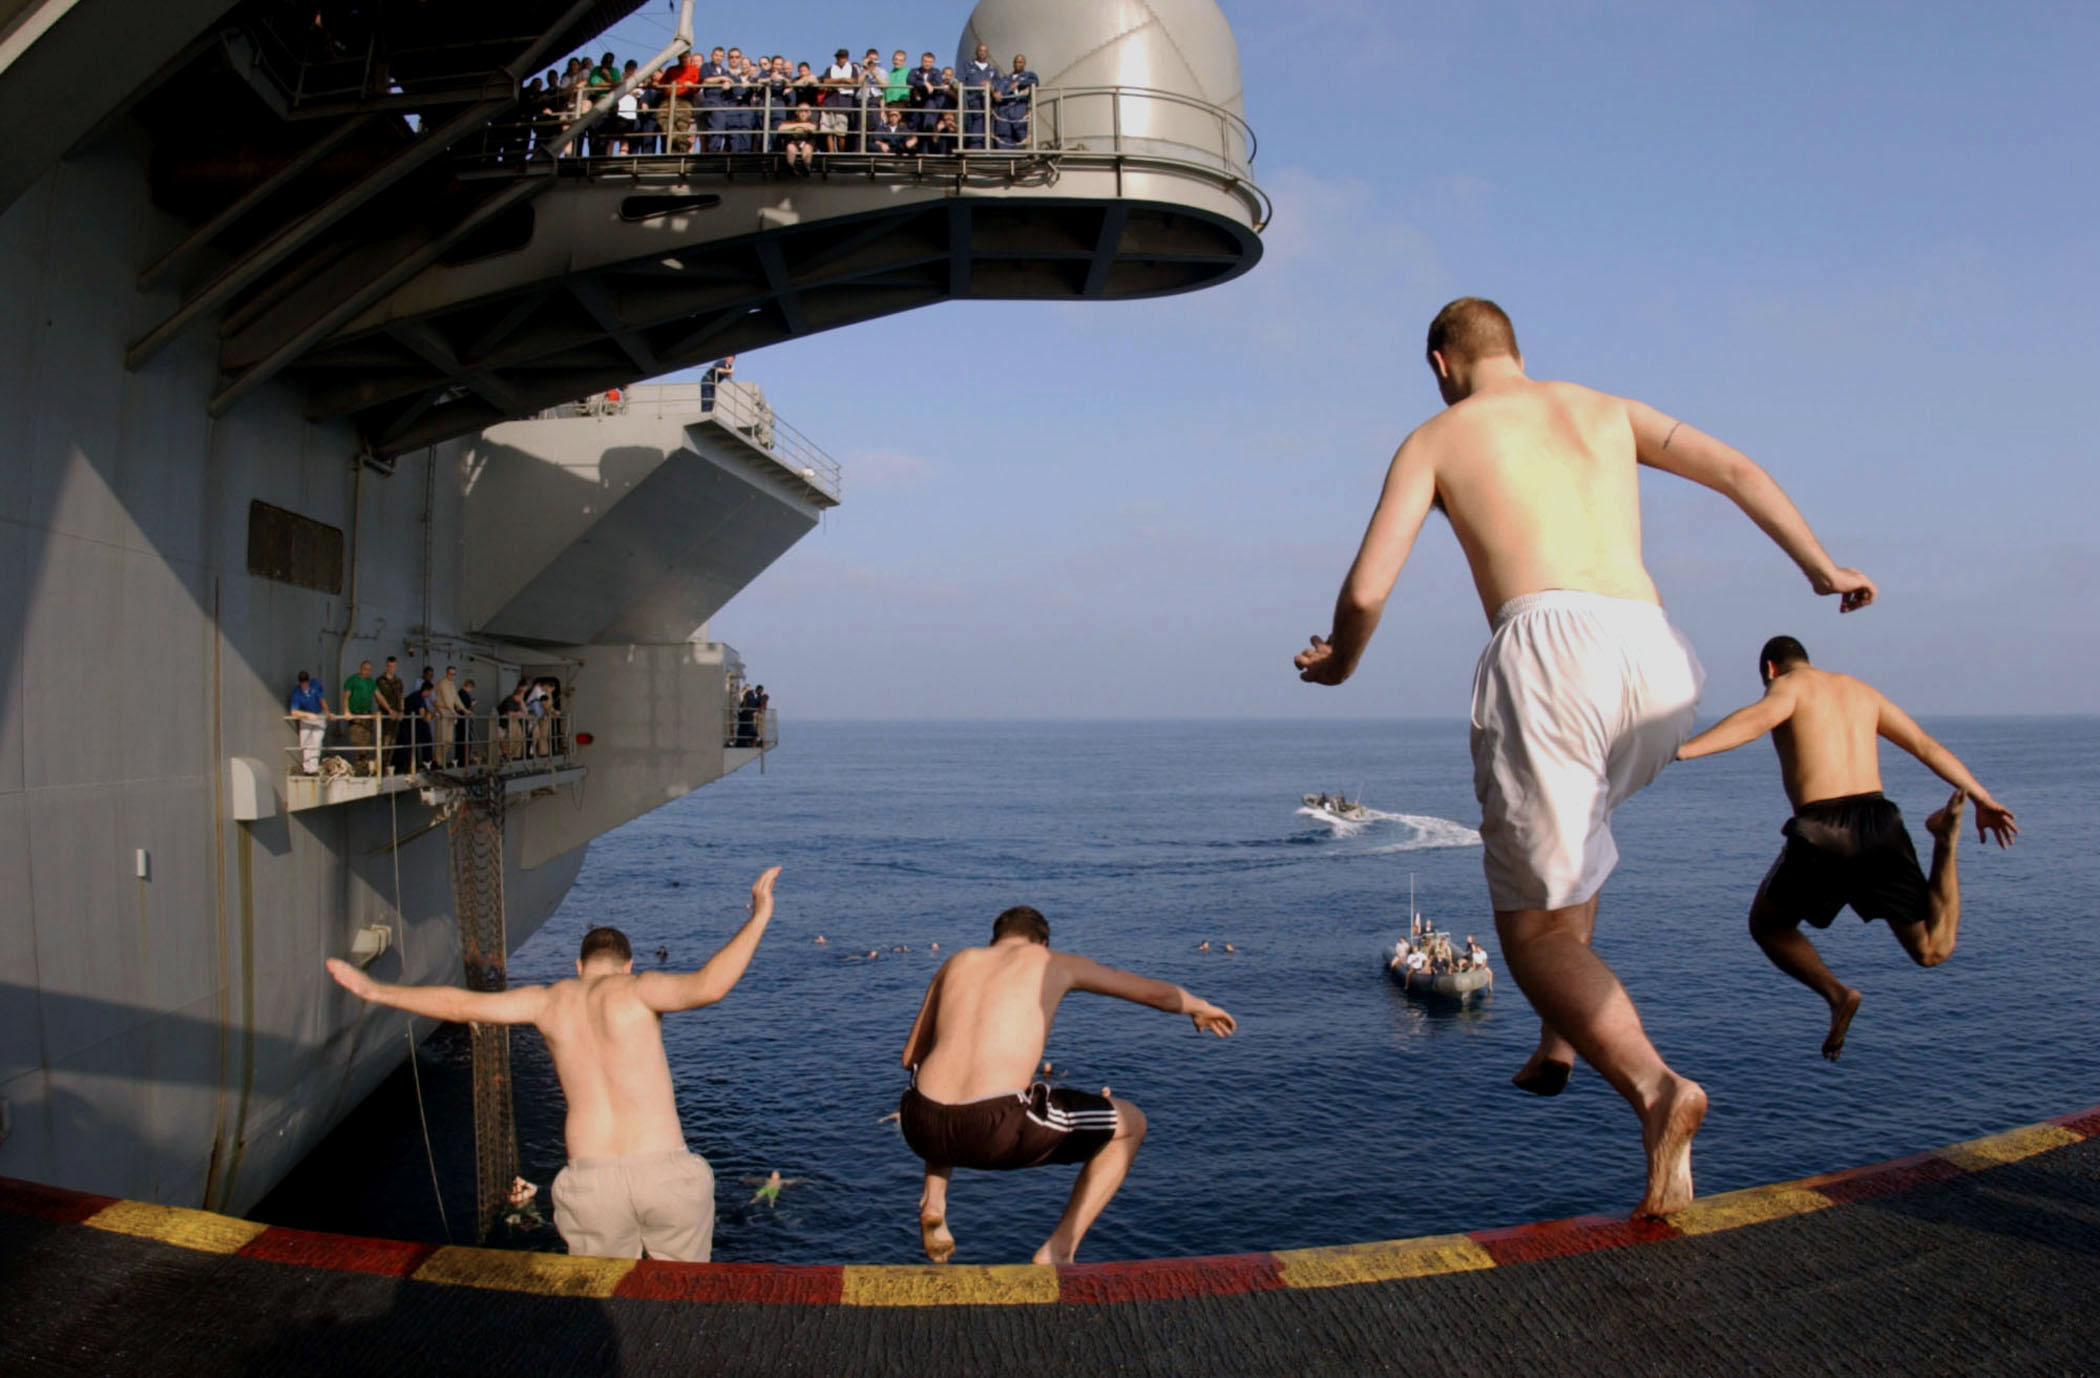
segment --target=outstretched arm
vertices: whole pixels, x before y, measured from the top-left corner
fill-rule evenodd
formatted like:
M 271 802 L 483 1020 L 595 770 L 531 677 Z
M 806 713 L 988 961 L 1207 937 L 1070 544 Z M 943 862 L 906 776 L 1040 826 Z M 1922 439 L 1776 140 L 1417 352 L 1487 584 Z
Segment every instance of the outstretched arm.
M 2012 812 L 2000 805 L 1955 756 L 1922 729 L 1902 710 L 1877 692 L 1880 704 L 1877 728 L 1880 735 L 1909 753 L 1949 784 L 1962 791 L 1975 803 L 1979 839 L 1994 836 L 2001 847 L 2006 847 L 2018 832 Z
M 519 987 L 499 992 L 476 992 L 457 987 L 392 985 L 374 981 L 360 969 L 339 959 L 329 959 L 325 964 L 331 976 L 348 991 L 369 1002 L 403 1010 L 409 1013 L 448 1022 L 491 1024 L 535 1023 L 545 1007 L 547 988 L 538 986 Z
M 1684 761 L 1732 750 L 1755 740 L 1788 720 L 1793 711 L 1795 696 L 1783 677 L 1774 680 L 1761 700 L 1735 711 L 1710 728 L 1693 736 L 1678 749 L 1675 759 Z
M 1625 401 L 1639 462 L 1703 485 L 1728 497 L 1798 565 L 1818 595 L 1840 594 L 1840 612 L 1850 612 L 1871 604 L 1877 594 L 1873 582 L 1857 570 L 1835 566 L 1788 495 L 1763 469 L 1738 450 L 1637 400 Z
M 907 1068 L 918 1066 L 931 1051 L 935 1041 L 938 996 L 949 964 L 945 961 L 929 985 L 903 1051 L 900 1063 Z
M 1223 1039 L 1236 1031 L 1236 1022 L 1230 1014 L 1176 985 L 1102 965 L 1077 954 L 1059 953 L 1053 958 L 1061 967 L 1068 989 L 1110 995 L 1171 1013 L 1189 1015 L 1198 1031 L 1208 1031 Z
M 1424 449 L 1412 434 L 1395 454 L 1377 507 L 1337 600 L 1329 638 L 1312 637 L 1310 647 L 1293 658 L 1303 681 L 1338 686 L 1353 673 L 1381 618 L 1384 606 L 1436 496 L 1434 470 Z
M 740 930 L 698 971 L 676 975 L 659 972 L 645 972 L 636 978 L 635 992 L 645 1005 L 661 1014 L 713 1004 L 728 994 L 745 973 L 773 913 L 772 889 L 782 868 L 775 866 L 762 873 L 753 885 L 750 916 Z

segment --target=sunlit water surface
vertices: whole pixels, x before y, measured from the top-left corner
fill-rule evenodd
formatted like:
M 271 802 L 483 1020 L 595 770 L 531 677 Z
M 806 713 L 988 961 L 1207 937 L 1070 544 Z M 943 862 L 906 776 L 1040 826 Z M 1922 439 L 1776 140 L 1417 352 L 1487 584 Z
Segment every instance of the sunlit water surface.
M 1463 722 L 793 724 L 763 774 L 754 766 L 601 838 L 564 906 L 513 959 L 515 983 L 566 976 L 583 930 L 603 922 L 625 928 L 646 966 L 662 944 L 677 968 L 702 962 L 742 919 L 750 878 L 780 862 L 779 913 L 741 986 L 718 1007 L 665 1020 L 687 1137 L 718 1174 L 717 1259 L 807 1262 L 914 1261 L 919 1165 L 885 1116 L 897 1105 L 902 1042 L 943 950 L 983 941 L 998 910 L 1025 902 L 1047 913 L 1056 945 L 1183 985 L 1238 1015 L 1240 1036 L 1218 1043 L 1179 1018 L 1093 996 L 1068 1000 L 1048 1049 L 1064 1080 L 1136 1099 L 1151 1117 L 1151 1137 L 1082 1254 L 1096 1260 L 1284 1248 L 1476 1228 L 1629 1207 L 1642 1189 L 1637 1127 L 1625 1106 L 1587 1070 L 1554 1102 L 1521 1095 L 1506 1082 L 1535 1040 L 1536 1024 L 1507 974 L 1487 1008 L 1444 1016 L 1413 1005 L 1383 977 L 1377 954 L 1403 927 L 1410 874 L 1425 912 L 1499 956 L 1486 906 Z M 1824 1006 L 1765 963 L 1743 927 L 1750 894 L 1780 843 L 1784 804 L 1769 747 L 1673 768 L 1617 816 L 1622 863 L 1605 890 L 1596 946 L 1624 978 L 1664 1056 L 1708 1087 L 1713 1105 L 1694 1160 L 1703 1193 L 1893 1157 L 2100 1102 L 2095 994 L 2100 722 L 1971 718 L 1929 724 L 2019 816 L 2024 835 L 2010 853 L 1963 842 L 1964 916 L 1958 955 L 1931 972 L 1912 967 L 1883 926 L 1843 916 L 1818 944 L 1866 1000 L 1841 1063 L 1820 1060 Z M 257 1212 L 263 1219 L 368 1233 L 443 1238 L 405 1068 Z M 956 1175 L 950 1210 L 963 1261 L 1021 1261 L 1052 1227 L 1075 1168 Z M 426 1044 L 420 1060 L 453 1231 L 472 1210 L 464 1038 L 447 1029 Z M 514 1037 L 518 1119 L 526 1175 L 545 1185 L 561 1165 L 561 1097 L 537 1034 Z M 1920 822 L 1946 791 L 1910 759 L 1885 750 L 1888 783 L 1927 855 Z M 1298 811 L 1301 793 L 1345 789 L 1387 815 L 1344 834 Z M 749 1204 L 747 1179 L 773 1168 L 800 1179 L 773 1206 Z

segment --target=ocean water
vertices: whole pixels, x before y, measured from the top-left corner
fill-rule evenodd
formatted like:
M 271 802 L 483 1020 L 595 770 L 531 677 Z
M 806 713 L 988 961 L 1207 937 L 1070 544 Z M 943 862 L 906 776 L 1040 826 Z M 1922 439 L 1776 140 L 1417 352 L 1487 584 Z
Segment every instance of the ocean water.
M 717 1007 L 667 1018 L 665 1032 L 688 1138 L 718 1175 L 717 1259 L 801 1262 L 913 1262 L 919 1165 L 886 1116 L 905 1083 L 898 1055 L 940 953 L 984 940 L 998 910 L 1028 902 L 1049 916 L 1055 945 L 1186 986 L 1238 1016 L 1238 1038 L 1200 1037 L 1185 1019 L 1091 995 L 1068 998 L 1047 1049 L 1062 1081 L 1135 1099 L 1152 1127 L 1127 1181 L 1081 1249 L 1090 1261 L 1284 1248 L 1435 1233 L 1630 1208 L 1643 1188 L 1638 1129 L 1629 1109 L 1587 1068 L 1556 1101 L 1522 1095 L 1507 1082 L 1536 1039 L 1536 1021 L 1501 965 L 1480 867 L 1464 722 L 792 723 L 770 759 L 601 838 L 564 906 L 512 960 L 514 983 L 566 976 L 582 931 L 609 922 L 629 932 L 643 967 L 663 945 L 674 968 L 700 964 L 741 922 L 752 877 L 781 863 L 777 916 L 742 985 Z M 1694 1154 L 1704 1193 L 1885 1159 L 2099 1103 L 2100 813 L 2100 723 L 2090 719 L 1957 719 L 1927 723 L 2019 817 L 2023 836 L 2009 852 L 1963 840 L 1961 949 L 1940 969 L 1914 968 L 1883 926 L 1844 915 L 1817 941 L 1836 972 L 1866 996 L 1841 1063 L 1820 1059 L 1825 1006 L 1766 964 L 1743 921 L 1787 811 L 1769 746 L 1671 768 L 1616 817 L 1621 864 L 1604 892 L 1595 946 L 1624 979 L 1664 1057 L 1708 1087 L 1712 1109 Z M 256 1212 L 279 1223 L 443 1239 L 405 1070 Z M 1076 1168 L 957 1174 L 950 1196 L 960 1262 L 1023 1261 L 1053 1226 Z M 1379 951 L 1404 929 L 1410 875 L 1422 910 L 1456 935 L 1475 934 L 1496 958 L 1499 991 L 1483 1009 L 1438 1015 L 1411 1003 L 1383 976 Z M 444 1030 L 419 1055 L 452 1231 L 472 1210 L 464 1038 Z M 513 1036 L 525 1175 L 545 1185 L 562 1164 L 560 1096 L 537 1034 Z M 1920 823 L 1947 790 L 1905 755 L 1884 750 L 1885 781 L 1929 856 Z M 1384 817 L 1342 832 L 1297 811 L 1303 791 L 1358 790 Z M 749 1204 L 749 1179 L 774 1168 L 799 1179 L 773 1206 Z

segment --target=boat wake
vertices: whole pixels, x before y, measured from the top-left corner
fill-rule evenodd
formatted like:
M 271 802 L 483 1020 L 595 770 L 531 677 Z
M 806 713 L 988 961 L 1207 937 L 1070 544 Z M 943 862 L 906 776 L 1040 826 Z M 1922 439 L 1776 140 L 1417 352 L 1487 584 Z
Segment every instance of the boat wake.
M 1302 807 L 1295 811 L 1300 815 L 1326 823 L 1336 838 L 1357 838 L 1375 827 L 1383 831 L 1385 825 L 1396 825 L 1407 834 L 1397 841 L 1383 842 L 1360 853 L 1374 855 L 1438 848 L 1479 846 L 1482 838 L 1476 830 L 1454 821 L 1433 816 L 1405 814 L 1368 809 L 1363 819 L 1345 819 L 1323 809 Z

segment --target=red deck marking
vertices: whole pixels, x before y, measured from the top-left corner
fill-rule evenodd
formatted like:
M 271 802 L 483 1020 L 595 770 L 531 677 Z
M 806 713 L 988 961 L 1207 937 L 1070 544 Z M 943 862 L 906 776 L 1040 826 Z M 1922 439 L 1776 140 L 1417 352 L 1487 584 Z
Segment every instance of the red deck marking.
M 2100 1137 L 2100 1106 L 2089 1110 L 2051 1119 L 2046 1122 L 2069 1130 L 2085 1139 Z
M 1272 1252 L 1239 1255 L 1165 1260 L 1143 1260 L 1059 1266 L 1060 1301 L 1087 1304 L 1168 1300 L 1280 1290 L 1284 1287 L 1279 1261 Z
M 1528 1262 L 1678 1238 L 1681 1232 L 1666 1222 L 1652 1219 L 1634 1220 L 1610 1216 L 1584 1216 L 1556 1222 L 1474 1231 L 1467 1236 L 1482 1246 L 1499 1265 Z
M 115 1202 L 118 1198 L 82 1193 L 22 1180 L 0 1177 L 0 1209 L 10 1213 L 62 1223 L 80 1223 Z
M 1963 1169 L 1933 1154 L 1918 1154 L 1875 1165 L 1838 1171 L 1808 1178 L 1792 1184 L 1819 1192 L 1840 1205 L 1876 1199 L 1965 1175 Z
M 614 1290 L 614 1297 L 693 1302 L 736 1302 L 766 1304 L 837 1304 L 842 1297 L 844 1269 L 834 1265 L 773 1265 L 758 1263 L 691 1264 L 646 1259 L 639 1261 Z
M 237 1251 L 243 1257 L 317 1268 L 398 1277 L 410 1276 L 436 1249 L 436 1245 L 336 1235 L 272 1226 Z

